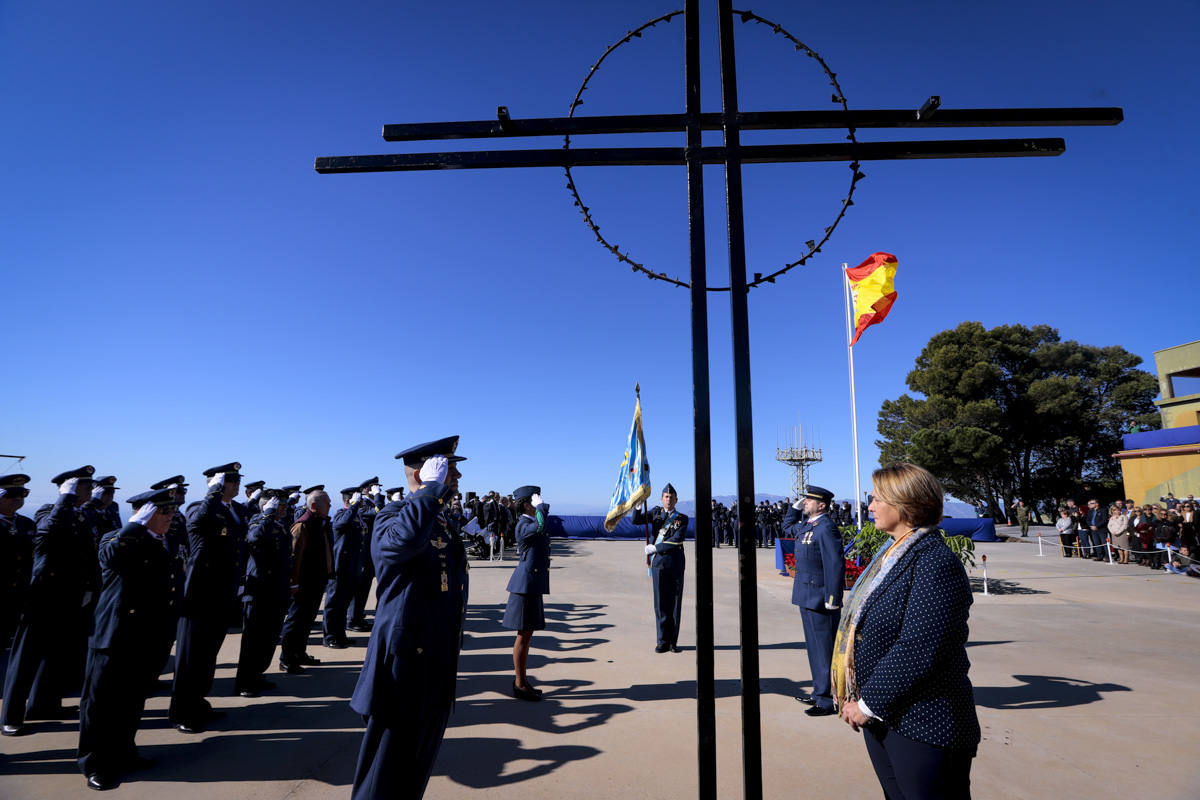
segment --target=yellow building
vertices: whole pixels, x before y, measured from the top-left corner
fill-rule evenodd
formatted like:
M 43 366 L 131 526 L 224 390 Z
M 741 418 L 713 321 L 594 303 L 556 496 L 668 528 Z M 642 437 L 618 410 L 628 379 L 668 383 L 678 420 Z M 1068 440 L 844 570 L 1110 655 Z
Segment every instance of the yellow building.
M 1155 404 L 1159 407 L 1163 430 L 1124 435 L 1124 449 L 1114 455 L 1121 463 L 1125 496 L 1140 504 L 1157 503 L 1170 492 L 1179 498 L 1192 494 L 1200 495 L 1200 389 L 1186 394 L 1186 379 L 1200 379 L 1200 340 L 1154 352 L 1161 397 Z M 1185 394 L 1176 394 L 1179 388 L 1185 388 Z

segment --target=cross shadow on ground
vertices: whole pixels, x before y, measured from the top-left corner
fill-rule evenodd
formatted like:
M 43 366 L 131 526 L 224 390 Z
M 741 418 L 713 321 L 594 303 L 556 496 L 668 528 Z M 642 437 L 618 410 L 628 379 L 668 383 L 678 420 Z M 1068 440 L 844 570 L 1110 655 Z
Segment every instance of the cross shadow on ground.
M 1096 683 L 1063 677 L 1032 675 L 1013 675 L 1022 685 L 1005 687 L 974 687 L 976 705 L 997 709 L 1037 709 L 1069 707 L 1088 704 L 1104 700 L 1103 692 L 1132 691 L 1130 687 L 1113 683 Z

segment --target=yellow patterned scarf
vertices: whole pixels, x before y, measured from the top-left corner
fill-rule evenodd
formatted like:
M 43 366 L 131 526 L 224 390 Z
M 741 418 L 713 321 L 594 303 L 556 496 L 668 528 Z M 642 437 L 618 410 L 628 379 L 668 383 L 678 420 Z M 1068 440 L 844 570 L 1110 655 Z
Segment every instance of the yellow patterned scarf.
M 833 699 L 839 710 L 845 703 L 855 702 L 861 697 L 856 679 L 854 661 L 854 645 L 857 628 L 865 604 L 900 558 L 926 534 L 937 529 L 930 527 L 910 530 L 896 539 L 880 554 L 875 557 L 856 581 L 842 614 L 833 650 L 831 669 Z

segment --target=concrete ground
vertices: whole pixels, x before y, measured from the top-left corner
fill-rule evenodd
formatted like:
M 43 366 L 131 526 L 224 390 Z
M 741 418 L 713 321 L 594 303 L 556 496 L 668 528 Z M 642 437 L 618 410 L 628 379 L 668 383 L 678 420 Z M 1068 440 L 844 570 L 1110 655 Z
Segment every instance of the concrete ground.
M 980 569 L 971 570 L 977 591 L 971 617 L 971 674 L 984 736 L 972 775 L 975 798 L 1156 798 L 1200 798 L 1196 677 L 1200 672 L 1200 581 L 1134 567 L 1063 559 L 1048 546 L 1042 558 L 1033 542 L 980 544 L 977 553 L 988 555 L 989 595 L 983 595 Z M 649 583 L 640 542 L 555 541 L 547 630 L 534 634 L 530 677 L 547 692 L 540 704 L 510 698 L 512 633 L 499 627 L 512 563 L 475 562 L 456 708 L 426 797 L 549 798 L 684 798 L 696 796 L 695 759 L 694 558 L 688 566 L 681 654 L 655 654 Z M 213 703 L 229 713 L 210 733 L 187 736 L 167 726 L 165 692 L 150 700 L 138 739 L 140 751 L 159 763 L 127 779 L 114 793 L 126 798 L 347 798 L 362 724 L 345 703 L 356 679 L 367 637 L 347 651 L 326 650 L 315 633 L 309 650 L 324 661 L 301 676 L 268 674 L 279 685 L 273 694 L 250 700 L 230 695 L 239 637 L 231 633 L 222 649 Z M 808 718 L 792 696 L 810 685 L 799 614 L 790 604 L 790 582 L 774 569 L 773 553 L 760 549 L 758 559 L 764 797 L 881 798 L 860 737 L 836 718 Z M 741 770 L 736 553 L 723 547 L 714 553 L 719 798 L 741 797 Z M 0 738 L 0 799 L 91 797 L 73 762 L 77 723 L 34 722 L 31 736 Z

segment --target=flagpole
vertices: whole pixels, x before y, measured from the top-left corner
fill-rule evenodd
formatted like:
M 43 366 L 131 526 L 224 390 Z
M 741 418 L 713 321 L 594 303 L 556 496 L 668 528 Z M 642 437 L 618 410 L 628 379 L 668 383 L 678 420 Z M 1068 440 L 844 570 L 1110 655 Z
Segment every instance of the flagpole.
M 855 513 L 858 529 L 862 527 L 862 518 L 857 419 L 856 408 L 855 375 L 853 348 L 851 342 L 853 329 L 851 311 L 851 289 L 847 272 L 848 264 L 844 262 L 842 266 L 842 275 L 844 286 L 846 330 L 851 408 L 852 440 L 852 447 L 855 493 Z

